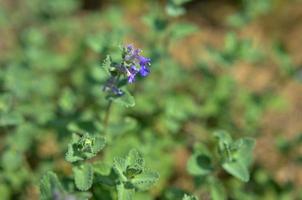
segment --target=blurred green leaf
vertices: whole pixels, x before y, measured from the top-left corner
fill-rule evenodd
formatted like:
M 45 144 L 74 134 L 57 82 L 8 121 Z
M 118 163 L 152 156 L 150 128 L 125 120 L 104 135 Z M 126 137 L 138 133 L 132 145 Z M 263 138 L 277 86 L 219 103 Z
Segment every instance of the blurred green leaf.
M 82 191 L 86 191 L 92 186 L 93 180 L 93 168 L 91 164 L 87 163 L 79 166 L 73 167 L 74 178 L 75 182 L 77 188 Z

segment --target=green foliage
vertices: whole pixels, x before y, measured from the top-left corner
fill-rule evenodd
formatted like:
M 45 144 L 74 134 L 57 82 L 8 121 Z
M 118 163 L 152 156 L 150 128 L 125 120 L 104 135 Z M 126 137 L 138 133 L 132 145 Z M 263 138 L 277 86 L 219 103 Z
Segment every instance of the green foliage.
M 97 155 L 98 152 L 102 150 L 105 146 L 105 140 L 103 137 L 99 136 L 91 136 L 87 133 L 82 134 L 84 135 L 73 134 L 72 136 L 72 140 L 70 144 L 68 144 L 68 150 L 66 154 L 65 159 L 69 162 L 73 162 L 82 161 L 86 159 L 89 159 Z
M 227 133 L 219 131 L 215 133 L 215 135 L 218 139 L 218 147 L 219 153 L 222 159 L 222 165 L 225 170 L 232 175 L 239 179 L 243 181 L 248 181 L 250 177 L 248 169 L 249 165 L 250 166 L 252 159 L 252 155 L 255 144 L 255 140 L 251 138 L 244 138 L 234 141 L 232 139 Z
M 79 193 L 73 192 L 73 194 L 68 193 L 63 187 L 56 174 L 50 171 L 46 173 L 45 173 L 41 179 L 40 182 L 40 199 L 43 200 L 63 199 L 69 199 L 86 200 L 90 199 L 91 195 L 88 193 Z
M 301 193 L 292 174 L 300 169 L 301 157 L 298 153 L 301 137 L 288 138 L 285 130 L 273 127 L 280 120 L 287 126 L 282 111 L 287 109 L 298 110 L 299 84 L 291 79 L 299 74 L 300 59 L 293 54 L 294 47 L 282 34 L 284 30 L 277 34 L 273 31 L 260 31 L 266 45 L 258 44 L 255 39 L 262 24 L 245 28 L 252 21 L 262 20 L 261 16 L 267 15 L 276 4 L 271 0 L 244 0 L 219 2 L 220 8 L 216 10 L 215 1 L 169 0 L 163 4 L 159 1 L 119 1 L 122 5 L 108 1 L 92 8 L 90 1 L 68 0 L 55 0 L 51 1 L 31 0 L 16 1 L 2 0 L 0 9 L 0 106 L 0 200 L 15 199 L 52 199 L 146 200 L 161 199 L 166 200 L 221 199 L 301 199 Z M 106 93 L 103 86 L 114 71 L 113 66 L 122 60 L 119 46 L 131 43 L 144 50 L 143 54 L 151 58 L 150 75 L 141 81 L 139 76 L 136 84 L 127 84 L 122 78 L 118 83 L 124 92 L 122 96 L 111 96 Z M 253 164 L 252 157 L 255 141 L 259 135 L 269 150 L 276 147 L 278 155 L 288 163 L 293 172 L 281 174 L 286 183 L 280 181 L 280 174 L 272 170 L 259 158 Z M 232 27 L 227 26 L 218 18 L 235 9 L 239 10 L 226 18 Z M 267 134 L 276 135 L 276 141 L 265 142 Z M 245 75 L 245 63 L 254 73 Z M 299 33 L 291 34 L 291 24 L 287 24 L 286 32 L 295 36 Z M 295 122 L 290 119 L 291 131 L 296 130 Z M 274 114 L 276 108 L 281 112 L 277 121 Z M 206 7 L 206 13 L 198 9 L 200 5 Z M 225 39 L 221 46 L 215 44 L 220 42 L 220 36 Z M 256 152 L 272 153 L 263 148 Z M 297 104 L 285 101 L 288 96 Z M 274 74 L 266 76 L 262 69 Z M 280 102 L 279 93 L 286 97 Z M 268 154 L 268 162 L 275 157 Z M 186 9 L 191 13 L 185 17 Z M 280 34 L 283 41 L 277 41 Z M 225 131 L 213 133 L 216 129 Z M 292 12 L 286 12 L 290 18 Z M 274 24 L 272 29 L 280 27 Z M 108 108 L 108 101 L 113 104 Z M 108 123 L 104 122 L 108 115 Z
M 199 144 L 194 148 L 194 152 L 188 161 L 187 168 L 189 173 L 195 176 L 203 176 L 208 174 L 212 172 L 213 171 L 213 167 L 211 162 L 211 155 L 206 147 L 201 144 Z
M 56 174 L 52 172 L 48 172 L 41 178 L 40 185 L 41 200 L 49 200 L 54 199 L 57 194 L 60 194 L 64 192 L 64 190 Z
M 236 14 L 232 15 L 228 18 L 228 21 L 230 25 L 235 27 L 239 27 L 243 26 L 247 24 L 251 21 L 258 17 L 266 14 L 270 11 L 272 10 L 275 1 L 273 0 L 256 0 L 252 1 L 246 0 L 239 0 L 240 3 L 242 8 Z
M 118 175 L 119 183 L 117 186 L 118 194 L 119 199 L 132 199 L 134 194 L 134 190 L 142 190 L 140 191 L 146 190 L 156 183 L 159 178 L 159 174 L 146 168 L 145 169 L 144 160 L 140 153 L 136 149 L 132 149 L 125 158 L 115 158 L 114 161 L 113 168 L 117 175 Z
M 84 164 L 77 166 L 73 167 L 74 178 L 76 187 L 80 190 L 82 191 L 86 191 L 87 190 L 92 186 L 93 180 L 93 169 L 91 165 L 92 164 L 86 163 L 88 164 Z
M 247 39 L 240 39 L 234 32 L 230 32 L 225 36 L 224 43 L 224 47 L 222 51 L 211 48 L 208 49 L 209 55 L 213 61 L 217 63 L 218 65 L 226 67 L 232 66 L 236 61 L 241 60 L 245 60 L 252 63 L 256 63 L 257 62 L 263 58 L 261 51 L 254 46 L 251 40 Z

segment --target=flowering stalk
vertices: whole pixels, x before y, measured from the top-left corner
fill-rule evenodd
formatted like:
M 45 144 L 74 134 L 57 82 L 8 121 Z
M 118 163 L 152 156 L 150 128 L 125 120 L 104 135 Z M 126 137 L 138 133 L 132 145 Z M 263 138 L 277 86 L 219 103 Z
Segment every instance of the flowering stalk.
M 102 90 L 108 93 L 107 98 L 109 100 L 104 119 L 103 123 L 104 127 L 105 134 L 108 125 L 109 117 L 113 100 L 117 99 L 121 99 L 122 96 L 129 95 L 125 91 L 121 89 L 125 85 L 134 83 L 138 75 L 142 77 L 146 77 L 150 72 L 151 59 L 143 56 L 141 54 L 142 51 L 140 49 L 136 48 L 132 45 L 127 45 L 122 48 L 122 59 L 120 63 L 115 63 L 111 61 L 110 57 L 104 62 L 108 61 L 104 66 L 106 71 L 107 71 L 109 76 Z

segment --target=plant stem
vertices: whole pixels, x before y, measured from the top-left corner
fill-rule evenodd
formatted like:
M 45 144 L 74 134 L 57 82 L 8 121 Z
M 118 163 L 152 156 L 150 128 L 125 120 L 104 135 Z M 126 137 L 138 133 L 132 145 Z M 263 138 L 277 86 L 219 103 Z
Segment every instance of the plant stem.
M 109 121 L 110 113 L 112 105 L 112 100 L 109 100 L 106 110 L 105 116 L 103 121 L 104 131 L 104 135 L 106 135 L 108 125 Z

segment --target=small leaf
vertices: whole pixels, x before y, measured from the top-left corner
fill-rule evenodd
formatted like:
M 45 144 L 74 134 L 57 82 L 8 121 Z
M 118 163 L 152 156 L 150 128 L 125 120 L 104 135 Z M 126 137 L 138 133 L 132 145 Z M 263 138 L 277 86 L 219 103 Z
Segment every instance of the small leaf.
M 63 193 L 64 191 L 62 186 L 56 174 L 50 171 L 43 176 L 40 182 L 40 199 L 43 200 L 52 200 L 54 199 L 56 194 L 59 193 Z
M 189 159 L 187 165 L 188 172 L 193 175 L 197 176 L 201 176 L 209 174 L 212 170 L 213 169 L 212 166 L 210 157 L 204 154 L 200 154 L 196 153 L 197 154 L 193 154 Z
M 127 164 L 125 159 L 121 158 L 116 158 L 114 159 L 113 168 L 114 170 L 118 176 L 119 176 L 120 180 L 125 181 L 127 181 L 127 179 L 124 175 L 124 171 L 125 172 L 127 168 Z
M 79 190 L 84 191 L 88 190 L 92 185 L 93 181 L 93 169 L 92 165 L 87 163 L 73 168 L 75 182 L 76 186 Z
M 249 181 L 250 175 L 249 177 L 249 172 L 247 166 L 239 162 L 233 161 L 235 162 L 229 162 L 225 163 L 222 165 L 225 170 L 232 175 L 241 180 L 245 182 Z
M 131 181 L 134 187 L 140 190 L 146 190 L 150 188 L 152 186 L 157 182 L 159 178 L 159 174 L 156 172 L 148 170 L 147 170 L 140 174 L 135 176 Z
M 96 136 L 92 145 L 92 152 L 96 154 L 104 148 L 106 143 L 106 140 L 102 137 L 97 136 L 97 138 Z
M 144 167 L 144 160 L 142 156 L 136 149 L 132 149 L 128 154 L 127 159 L 126 161 L 128 166 L 133 166 Z
M 110 70 L 111 68 L 112 59 L 111 59 L 110 55 L 107 55 L 103 63 L 102 62 L 102 67 L 105 71 L 108 76 L 111 76 Z
M 89 159 L 97 155 L 97 153 L 105 147 L 106 142 L 104 138 L 99 136 L 92 136 L 87 133 L 85 133 L 81 136 L 77 135 L 78 134 L 73 134 L 72 138 L 72 142 L 68 145 L 68 150 L 65 156 L 65 159 L 69 162 L 75 162 L 87 159 Z
M 74 152 L 72 144 L 69 144 L 68 147 L 68 151 L 66 153 L 65 157 L 66 161 L 71 162 L 71 163 L 74 162 L 80 161 L 84 159 L 79 156 L 76 156 Z

